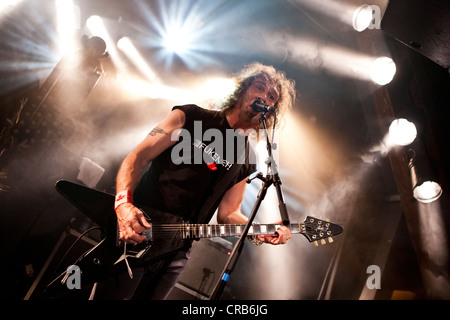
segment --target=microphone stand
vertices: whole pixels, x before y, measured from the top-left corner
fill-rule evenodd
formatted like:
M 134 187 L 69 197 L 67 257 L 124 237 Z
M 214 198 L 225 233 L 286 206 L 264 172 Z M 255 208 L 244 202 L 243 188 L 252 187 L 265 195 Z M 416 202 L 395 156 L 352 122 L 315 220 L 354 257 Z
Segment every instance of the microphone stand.
M 276 168 L 276 164 L 273 158 L 272 149 L 273 147 L 267 132 L 265 112 L 262 112 L 259 120 L 262 124 L 265 133 L 268 153 L 268 162 L 267 160 L 268 170 L 272 173 L 267 173 L 266 177 L 263 177 L 262 173 L 258 173 L 255 177 L 247 180 L 249 184 L 253 179 L 258 178 L 263 182 L 255 203 L 253 207 L 243 231 L 235 245 L 226 263 L 219 280 L 216 284 L 211 294 L 210 300 L 219 300 L 227 283 L 229 282 L 230 276 L 236 265 L 243 248 L 250 228 L 259 208 L 267 193 L 268 188 L 273 184 L 275 186 L 279 203 L 279 207 L 283 225 L 288 226 L 290 222 L 289 219 L 286 206 L 281 189 L 281 181 Z

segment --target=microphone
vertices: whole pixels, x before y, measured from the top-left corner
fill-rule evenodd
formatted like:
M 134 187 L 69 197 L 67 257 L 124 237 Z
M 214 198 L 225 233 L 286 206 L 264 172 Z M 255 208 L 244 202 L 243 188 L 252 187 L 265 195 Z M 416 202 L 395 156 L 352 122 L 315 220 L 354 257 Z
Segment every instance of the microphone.
M 270 112 L 268 113 L 272 112 L 275 113 L 276 109 L 274 107 L 264 104 L 264 102 L 260 99 L 256 99 L 251 106 L 254 111 L 257 112 L 266 112 L 264 113 Z

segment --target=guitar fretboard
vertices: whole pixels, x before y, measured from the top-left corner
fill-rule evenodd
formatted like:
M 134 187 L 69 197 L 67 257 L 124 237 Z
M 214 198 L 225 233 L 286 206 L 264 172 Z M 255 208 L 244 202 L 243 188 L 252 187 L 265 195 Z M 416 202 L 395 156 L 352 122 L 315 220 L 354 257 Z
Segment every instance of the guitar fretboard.
M 245 228 L 245 225 L 235 224 L 180 224 L 178 232 L 183 239 L 194 238 L 226 237 L 229 236 L 237 236 L 241 235 Z M 275 234 L 276 231 L 282 224 L 254 224 L 249 228 L 248 235 L 266 235 Z M 292 233 L 300 233 L 301 224 L 290 224 L 289 227 Z
M 202 238 L 223 237 L 240 236 L 246 228 L 246 224 L 188 224 L 184 223 L 178 224 L 158 224 L 152 223 L 152 228 L 143 231 L 146 236 L 148 241 L 161 238 L 196 239 Z M 331 241 L 331 237 L 342 232 L 342 227 L 325 220 L 318 219 L 313 217 L 308 216 L 303 223 L 291 223 L 288 227 L 292 234 L 302 234 L 311 242 L 327 238 Z M 248 235 L 273 235 L 282 224 L 254 224 L 249 227 Z

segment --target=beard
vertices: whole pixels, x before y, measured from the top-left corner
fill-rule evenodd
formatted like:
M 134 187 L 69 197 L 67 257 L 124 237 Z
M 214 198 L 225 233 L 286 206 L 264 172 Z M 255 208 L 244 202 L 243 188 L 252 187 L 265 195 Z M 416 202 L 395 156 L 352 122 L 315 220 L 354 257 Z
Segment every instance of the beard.
M 257 125 L 259 122 L 259 118 L 254 116 L 258 115 L 256 114 L 258 113 L 254 112 L 252 108 L 247 106 L 247 107 L 242 109 L 240 115 L 241 120 L 253 125 Z

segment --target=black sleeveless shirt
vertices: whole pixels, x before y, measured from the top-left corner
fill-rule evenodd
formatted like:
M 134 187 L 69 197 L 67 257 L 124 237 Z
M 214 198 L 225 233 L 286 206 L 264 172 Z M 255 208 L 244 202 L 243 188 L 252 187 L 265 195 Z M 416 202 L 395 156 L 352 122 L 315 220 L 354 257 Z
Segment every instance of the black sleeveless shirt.
M 246 178 L 256 170 L 255 157 L 247 141 L 247 137 L 235 138 L 234 133 L 227 120 L 219 111 L 205 109 L 195 105 L 185 105 L 173 107 L 185 112 L 185 123 L 175 144 L 163 152 L 153 160 L 148 170 L 143 176 L 134 194 L 136 202 L 158 210 L 182 216 L 184 220 L 193 223 L 208 223 L 225 193 L 235 184 Z M 234 176 L 227 185 L 216 192 L 216 207 L 206 212 L 198 212 L 206 200 L 213 192 L 213 188 L 233 166 L 240 166 L 233 171 Z

